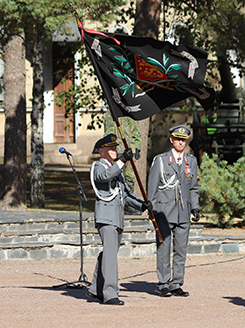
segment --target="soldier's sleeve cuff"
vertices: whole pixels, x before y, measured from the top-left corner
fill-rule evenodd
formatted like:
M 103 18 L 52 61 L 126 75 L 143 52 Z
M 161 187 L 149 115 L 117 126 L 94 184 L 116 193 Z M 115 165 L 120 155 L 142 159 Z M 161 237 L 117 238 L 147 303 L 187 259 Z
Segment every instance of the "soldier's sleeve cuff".
M 120 160 L 119 160 L 116 162 L 120 169 L 124 166 L 124 163 Z

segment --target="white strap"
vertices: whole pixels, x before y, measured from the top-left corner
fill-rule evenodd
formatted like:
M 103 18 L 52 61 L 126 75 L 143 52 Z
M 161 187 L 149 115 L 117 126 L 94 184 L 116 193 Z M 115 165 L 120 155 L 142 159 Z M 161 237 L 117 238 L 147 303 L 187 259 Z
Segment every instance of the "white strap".
M 165 190 L 167 188 L 171 189 L 175 189 L 178 184 L 179 184 L 179 180 L 174 181 L 176 178 L 176 174 L 172 175 L 168 182 L 165 178 L 164 175 L 165 171 L 164 168 L 163 161 L 160 157 L 160 170 L 162 182 L 163 182 L 163 186 L 158 186 L 158 189 L 161 190 Z
M 172 175 L 168 182 L 167 182 L 164 176 L 165 171 L 164 168 L 163 161 L 160 157 L 160 172 L 163 185 L 161 187 L 159 184 L 158 189 L 161 190 L 170 189 L 174 189 L 175 191 L 175 198 L 177 203 L 178 201 L 178 192 L 179 192 L 182 208 L 184 208 L 184 205 L 182 196 L 181 189 L 179 185 L 179 180 L 177 179 L 176 178 L 176 174 Z M 176 180 L 174 183 L 175 178 Z
M 101 193 L 98 189 L 95 184 L 94 177 L 94 167 L 96 162 L 93 162 L 91 166 L 90 177 L 91 183 L 95 193 L 98 198 L 103 201 L 108 202 L 109 202 L 114 199 L 117 195 L 119 191 L 119 187 L 115 187 L 113 190 L 111 187 L 111 182 L 108 182 L 109 192 L 111 195 L 106 196 L 103 197 Z M 107 167 L 107 166 L 100 162 L 98 163 L 102 164 L 106 169 Z

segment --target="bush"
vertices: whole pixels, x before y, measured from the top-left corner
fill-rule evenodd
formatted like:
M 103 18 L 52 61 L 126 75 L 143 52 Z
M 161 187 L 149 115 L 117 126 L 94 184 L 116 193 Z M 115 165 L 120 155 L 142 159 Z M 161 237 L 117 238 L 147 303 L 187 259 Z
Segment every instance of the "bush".
M 245 211 L 245 157 L 242 157 L 232 165 L 228 165 L 226 161 L 220 161 L 218 164 L 218 156 L 214 154 L 212 158 L 205 154 L 202 159 L 202 163 L 198 171 L 198 177 L 200 189 L 200 205 L 202 213 L 212 213 L 213 215 L 211 219 L 214 222 L 220 227 L 231 227 L 234 222 L 234 218 L 240 218 L 245 220 L 244 209 Z

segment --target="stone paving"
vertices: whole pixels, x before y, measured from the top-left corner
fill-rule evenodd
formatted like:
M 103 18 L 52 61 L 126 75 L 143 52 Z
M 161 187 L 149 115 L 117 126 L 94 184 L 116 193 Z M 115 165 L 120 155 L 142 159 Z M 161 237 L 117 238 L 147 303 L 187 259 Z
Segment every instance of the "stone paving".
M 79 213 L 65 212 L 39 211 L 0 211 L 0 260 L 9 259 L 28 259 L 69 258 L 79 258 L 81 254 L 81 245 Z M 241 254 L 245 253 L 245 229 L 206 229 L 202 223 L 191 224 L 190 235 L 187 254 Z M 122 242 L 119 253 L 119 257 L 125 257 L 150 256 L 155 254 L 156 247 L 155 242 L 155 232 L 152 224 L 147 215 L 139 216 L 125 216 L 125 227 Z M 94 227 L 93 213 L 82 213 L 82 226 L 83 258 L 97 257 L 101 249 L 101 242 L 97 231 Z
M 80 274 L 80 261 L 75 259 L 21 260 L 14 260 L 0 261 L 0 328 L 81 328 L 139 328 L 157 328 L 161 327 L 172 328 L 236 328 L 244 327 L 245 313 L 245 293 L 244 278 L 245 258 L 242 254 L 230 255 L 188 255 L 186 264 L 184 290 L 189 291 L 190 296 L 186 298 L 173 297 L 161 298 L 156 291 L 157 278 L 156 273 L 156 256 L 131 258 L 127 257 L 119 258 L 119 297 L 125 302 L 124 306 L 114 306 L 104 305 L 96 301 L 90 301 L 86 295 L 86 285 L 82 288 L 57 288 L 58 285 L 76 281 Z M 85 258 L 84 268 L 88 281 L 91 281 L 96 259 Z

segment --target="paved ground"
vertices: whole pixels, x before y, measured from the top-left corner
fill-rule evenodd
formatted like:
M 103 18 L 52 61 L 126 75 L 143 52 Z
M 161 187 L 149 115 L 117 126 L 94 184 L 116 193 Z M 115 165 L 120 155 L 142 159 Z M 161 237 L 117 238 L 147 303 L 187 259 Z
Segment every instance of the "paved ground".
M 156 292 L 155 256 L 137 259 L 119 258 L 119 272 L 120 298 L 126 302 L 124 306 L 110 306 L 88 301 L 86 294 L 86 288 L 52 288 L 65 282 L 71 282 L 78 279 L 80 275 L 81 261 L 72 259 L 39 261 L 5 260 L 0 261 L 0 328 L 32 328 L 47 327 L 51 328 L 76 327 L 124 328 L 128 327 L 135 328 L 176 327 L 186 328 L 227 327 L 231 328 L 244 327 L 245 313 L 245 290 L 244 279 L 245 257 L 241 255 L 214 255 L 206 256 L 189 256 L 186 265 L 186 278 L 184 289 L 190 291 L 190 296 L 186 298 L 173 297 L 169 298 L 160 298 Z M 96 259 L 85 259 L 83 269 L 89 280 L 91 279 Z

